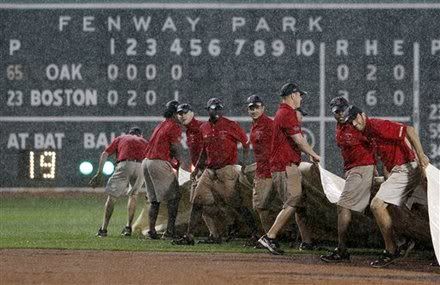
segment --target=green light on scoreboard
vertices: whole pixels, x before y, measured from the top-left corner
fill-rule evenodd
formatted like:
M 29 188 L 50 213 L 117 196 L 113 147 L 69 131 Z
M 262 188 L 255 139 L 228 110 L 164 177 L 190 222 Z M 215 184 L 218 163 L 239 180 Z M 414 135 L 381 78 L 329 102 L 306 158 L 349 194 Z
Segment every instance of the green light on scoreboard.
M 109 161 L 107 161 L 104 163 L 103 170 L 104 175 L 110 175 L 114 172 L 114 168 L 115 168 L 113 163 Z
M 84 161 L 80 163 L 79 169 L 81 174 L 86 175 L 90 175 L 93 171 L 93 164 L 88 161 Z

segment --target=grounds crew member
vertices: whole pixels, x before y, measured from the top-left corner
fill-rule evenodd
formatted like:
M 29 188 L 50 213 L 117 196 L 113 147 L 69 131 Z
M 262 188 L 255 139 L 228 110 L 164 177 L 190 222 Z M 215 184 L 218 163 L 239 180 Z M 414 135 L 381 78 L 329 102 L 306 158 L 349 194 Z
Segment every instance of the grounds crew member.
M 389 211 L 389 206 L 395 206 L 400 207 L 414 190 L 426 176 L 425 169 L 429 165 L 429 160 L 425 154 L 416 131 L 414 127 L 386 120 L 370 118 L 358 108 L 355 106 L 349 106 L 344 113 L 345 121 L 351 124 L 358 130 L 362 132 L 370 141 L 374 141 L 375 145 L 376 151 L 382 162 L 386 171 L 390 174 L 384 183 L 382 183 L 377 193 L 371 202 L 370 207 L 383 236 L 385 244 L 385 249 L 382 255 L 376 260 L 370 263 L 371 266 L 377 268 L 384 267 L 394 262 L 401 257 L 400 251 L 396 244 L 393 229 L 393 221 Z M 415 152 L 411 149 L 409 145 L 415 150 Z M 408 250 L 404 252 L 407 254 Z
M 283 203 L 283 207 L 269 231 L 259 239 L 260 244 L 267 248 L 273 254 L 278 255 L 284 253 L 279 248 L 276 239 L 278 233 L 287 223 L 294 212 L 296 220 L 301 235 L 302 241 L 299 249 L 313 249 L 311 234 L 306 224 L 305 215 L 305 209 L 303 206 L 303 196 L 301 182 L 301 174 L 298 168 L 301 161 L 301 150 L 309 155 L 314 162 L 319 162 L 320 158 L 315 152 L 302 135 L 301 124 L 298 120 L 295 109 L 300 108 L 301 104 L 302 98 L 306 93 L 301 90 L 297 84 L 292 83 L 288 83 L 282 86 L 280 93 L 282 100 L 274 119 L 274 127 L 273 138 L 271 148 L 271 157 L 270 161 L 272 177 L 275 189 L 277 189 Z
M 247 106 L 249 115 L 253 121 L 250 133 L 250 144 L 252 145 L 256 164 L 256 170 L 254 179 L 253 194 L 252 198 L 253 207 L 258 214 L 264 232 L 268 232 L 274 221 L 271 218 L 270 211 L 277 201 L 279 201 L 278 194 L 273 187 L 272 178 L 270 170 L 270 160 L 273 126 L 273 120 L 265 114 L 265 106 L 261 98 L 257 95 L 253 95 L 247 98 Z
M 176 172 L 173 168 L 172 161 L 177 161 L 184 169 L 188 169 L 188 165 L 182 156 L 183 150 L 181 143 L 181 136 L 182 132 L 177 117 L 177 107 L 179 103 L 173 100 L 168 102 L 165 106 L 163 117 L 164 115 L 165 120 L 158 124 L 152 133 L 142 166 L 147 187 L 147 194 L 150 205 L 148 216 L 149 216 L 149 226 L 148 237 L 152 239 L 157 239 L 159 238 L 155 229 L 160 205 L 163 202 L 167 202 L 168 216 L 167 228 L 163 235 L 163 238 L 173 238 L 175 235 L 175 223 L 178 211 L 178 207 L 180 199 L 180 195 Z
M 143 138 L 141 129 L 137 127 L 132 127 L 127 134 L 115 138 L 112 142 L 101 154 L 97 173 L 92 178 L 89 183 L 94 188 L 98 186 L 102 183 L 102 174 L 104 163 L 110 155 L 116 155 L 117 164 L 114 172 L 108 181 L 104 191 L 108 194 L 104 212 L 103 222 L 96 235 L 102 237 L 107 236 L 107 228 L 114 209 L 114 204 L 117 198 L 123 194 L 128 194 L 128 215 L 127 224 L 121 234 L 125 236 L 130 236 L 132 231 L 131 225 L 135 214 L 137 193 L 142 186 L 144 181 L 141 165 L 145 150 L 148 145 L 148 141 Z
M 349 261 L 350 257 L 346 245 L 346 237 L 348 228 L 351 222 L 352 212 L 350 211 L 363 212 L 369 203 L 376 162 L 373 145 L 361 132 L 348 123 L 345 123 L 345 119 L 343 113 L 349 105 L 347 100 L 343 97 L 336 97 L 331 100 L 330 105 L 331 110 L 337 122 L 336 129 L 336 143 L 341 150 L 341 154 L 344 162 L 345 178 L 345 185 L 337 205 L 338 221 L 338 247 L 332 252 L 326 255 L 321 255 L 321 260 L 328 262 L 334 262 Z
M 221 200 L 226 207 L 230 207 L 236 215 L 240 215 L 245 221 L 248 226 L 254 231 L 257 229 L 251 212 L 241 204 L 241 199 L 237 190 L 236 185 L 239 175 L 235 167 L 237 160 L 237 144 L 241 143 L 243 147 L 243 152 L 244 160 L 247 160 L 248 151 L 247 138 L 246 134 L 239 124 L 222 116 L 223 105 L 220 99 L 216 98 L 211 98 L 207 103 L 207 108 L 209 116 L 209 121 L 202 124 L 201 128 L 203 139 L 203 150 L 193 172 L 192 176 L 194 177 L 200 169 L 204 169 L 191 198 L 192 207 L 186 235 L 177 240 L 173 241 L 174 244 L 181 245 L 194 245 L 194 239 L 193 234 L 203 212 L 213 217 L 217 216 L 219 209 L 215 206 L 216 200 Z M 221 243 L 221 237 L 218 231 L 212 231 L 205 243 Z M 240 163 L 244 172 L 244 163 Z
M 186 141 L 191 159 L 191 163 L 193 167 L 196 165 L 201 153 L 203 149 L 203 139 L 201 130 L 201 126 L 203 122 L 195 118 L 194 113 L 190 104 L 185 103 L 178 105 L 177 110 L 178 118 L 181 124 L 185 127 L 186 131 Z M 216 231 L 215 220 L 211 217 L 204 213 L 203 218 L 212 236 L 215 236 L 211 233 Z M 202 173 L 203 169 L 200 169 L 196 175 L 195 174 L 193 182 L 192 180 L 190 197 L 194 194 L 194 190 L 200 177 Z

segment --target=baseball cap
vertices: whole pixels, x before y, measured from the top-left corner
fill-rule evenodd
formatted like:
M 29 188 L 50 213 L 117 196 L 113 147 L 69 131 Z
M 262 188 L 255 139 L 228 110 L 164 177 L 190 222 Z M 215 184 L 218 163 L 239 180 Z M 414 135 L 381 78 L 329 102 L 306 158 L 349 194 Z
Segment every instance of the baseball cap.
M 285 83 L 281 88 L 280 92 L 280 96 L 284 97 L 289 95 L 295 92 L 299 92 L 302 95 L 306 95 L 307 93 L 299 88 L 298 84 L 292 83 Z
M 218 98 L 210 98 L 207 103 L 206 108 L 207 109 L 223 109 L 224 107 L 222 101 Z
M 129 134 L 140 135 L 142 134 L 142 130 L 137 126 L 134 126 L 130 128 L 129 133 Z
M 351 105 L 347 107 L 344 112 L 344 118 L 345 122 L 351 122 L 355 119 L 357 115 L 363 113 L 363 111 L 359 108 L 353 105 Z
M 348 102 L 344 97 L 340 96 L 333 98 L 330 103 L 330 107 L 332 112 L 334 113 L 339 111 L 344 112 L 347 107 L 349 106 Z
M 260 104 L 260 105 L 264 105 L 264 104 L 261 98 L 257 95 L 252 95 L 247 98 L 248 107 L 249 107 Z
M 192 108 L 190 104 L 184 103 L 179 105 L 178 105 L 177 109 L 177 113 L 181 113 L 179 112 L 185 113 L 189 113 L 187 112 L 192 111 Z
M 177 108 L 179 104 L 179 102 L 175 100 L 170 100 L 172 101 L 168 101 L 165 106 L 166 111 L 168 111 L 172 113 L 176 113 L 177 112 Z

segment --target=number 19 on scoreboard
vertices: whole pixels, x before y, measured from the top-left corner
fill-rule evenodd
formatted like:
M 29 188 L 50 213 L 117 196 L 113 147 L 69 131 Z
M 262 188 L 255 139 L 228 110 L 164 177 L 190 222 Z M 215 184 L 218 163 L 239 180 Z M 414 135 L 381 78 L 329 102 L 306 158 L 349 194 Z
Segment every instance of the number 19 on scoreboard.
M 33 179 L 54 179 L 56 175 L 56 151 L 45 151 L 41 152 L 37 151 L 28 151 L 28 167 L 29 171 L 28 174 L 28 178 Z

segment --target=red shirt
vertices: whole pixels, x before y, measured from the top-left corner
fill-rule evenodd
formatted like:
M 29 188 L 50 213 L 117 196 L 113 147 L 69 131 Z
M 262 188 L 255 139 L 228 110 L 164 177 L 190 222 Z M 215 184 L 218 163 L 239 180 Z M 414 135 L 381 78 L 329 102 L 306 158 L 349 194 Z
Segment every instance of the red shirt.
M 244 147 L 248 147 L 247 142 L 247 137 L 245 132 L 238 123 L 230 120 L 224 117 L 220 117 L 215 123 L 209 121 L 202 124 L 201 129 L 203 137 L 203 146 L 206 152 L 207 158 L 205 163 L 207 167 L 217 169 L 222 168 L 228 165 L 233 165 L 237 163 L 237 143 L 241 143 Z
M 186 127 L 187 144 L 189 149 L 191 160 L 192 165 L 196 165 L 198 159 L 202 150 L 203 150 L 203 139 L 201 130 L 201 126 L 203 122 L 193 118 L 189 124 Z
M 128 160 L 139 160 L 139 161 L 143 160 L 145 150 L 148 146 L 148 141 L 142 137 L 140 137 L 135 135 L 128 134 L 122 135 L 115 138 L 110 145 L 106 147 L 105 152 L 111 155 L 115 153 L 117 157 L 117 161 Z
M 365 136 L 375 141 L 376 150 L 387 170 L 391 171 L 394 166 L 404 164 L 415 160 L 415 154 L 407 144 L 405 141 L 406 135 L 406 126 L 400 123 L 379 119 L 373 119 L 367 118 L 366 126 L 364 132 Z
M 181 137 L 181 129 L 177 122 L 170 118 L 167 118 L 156 127 L 153 132 L 150 138 L 149 146 L 144 156 L 148 159 L 157 159 L 167 161 L 171 163 L 172 159 L 171 154 L 171 144 L 180 143 Z
M 344 162 L 344 168 L 346 171 L 354 167 L 358 166 L 375 165 L 376 163 L 374 152 L 374 148 L 367 138 L 351 124 L 340 124 L 338 123 L 336 127 L 336 141 L 338 146 L 341 150 L 341 152 Z
M 300 124 L 297 118 L 296 111 L 287 104 L 281 103 L 274 119 L 274 125 L 273 138 L 271 148 L 271 157 L 270 162 L 271 168 L 271 172 L 278 172 L 285 171 L 285 167 L 293 163 L 298 165 L 301 161 L 301 152 L 291 136 L 297 134 L 301 134 L 302 132 Z
M 273 127 L 273 120 L 263 113 L 252 125 L 251 129 L 250 140 L 254 150 L 254 155 L 256 163 L 256 177 L 261 178 L 271 178 L 270 165 L 270 160 L 272 139 Z

